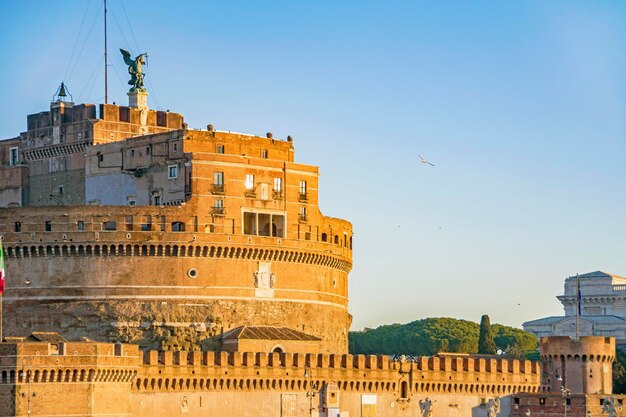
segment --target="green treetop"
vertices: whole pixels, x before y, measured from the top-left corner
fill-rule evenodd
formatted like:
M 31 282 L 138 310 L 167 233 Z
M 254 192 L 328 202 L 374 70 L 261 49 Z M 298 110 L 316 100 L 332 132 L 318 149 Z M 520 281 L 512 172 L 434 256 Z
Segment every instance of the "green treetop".
M 496 346 L 492 329 L 490 324 L 490 320 L 488 315 L 483 315 L 481 318 L 478 347 L 478 354 L 496 354 Z

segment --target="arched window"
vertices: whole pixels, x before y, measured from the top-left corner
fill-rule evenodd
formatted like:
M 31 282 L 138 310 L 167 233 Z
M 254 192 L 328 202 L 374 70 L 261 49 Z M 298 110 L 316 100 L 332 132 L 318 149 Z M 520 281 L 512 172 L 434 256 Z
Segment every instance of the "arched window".
M 400 398 L 404 399 L 409 398 L 409 385 L 407 381 L 402 381 L 400 384 Z

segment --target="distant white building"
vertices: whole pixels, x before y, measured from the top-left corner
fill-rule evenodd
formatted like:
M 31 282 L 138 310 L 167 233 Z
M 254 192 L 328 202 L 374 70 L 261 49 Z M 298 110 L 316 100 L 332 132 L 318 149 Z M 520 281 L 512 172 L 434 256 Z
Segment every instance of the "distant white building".
M 618 345 L 626 345 L 626 278 L 599 271 L 578 275 L 581 299 L 581 313 L 578 320 L 579 335 L 611 336 L 615 338 Z M 565 316 L 557 316 L 547 317 L 523 323 L 523 329 L 540 337 L 547 336 L 576 336 L 577 286 L 577 276 L 565 278 L 564 294 L 557 297 L 564 306 Z

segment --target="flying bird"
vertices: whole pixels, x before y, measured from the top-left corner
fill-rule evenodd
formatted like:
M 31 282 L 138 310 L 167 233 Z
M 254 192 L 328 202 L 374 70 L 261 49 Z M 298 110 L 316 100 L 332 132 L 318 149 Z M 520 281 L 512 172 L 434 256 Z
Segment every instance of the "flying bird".
M 425 159 L 419 154 L 418 155 L 422 163 L 427 164 L 432 166 L 436 166 L 435 165 Z

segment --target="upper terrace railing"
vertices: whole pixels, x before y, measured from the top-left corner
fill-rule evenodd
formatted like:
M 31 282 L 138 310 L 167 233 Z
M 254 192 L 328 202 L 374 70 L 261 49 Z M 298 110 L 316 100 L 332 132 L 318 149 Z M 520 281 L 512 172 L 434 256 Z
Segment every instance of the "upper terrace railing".
M 581 295 L 584 298 L 588 297 L 603 296 L 607 296 L 611 293 L 626 293 L 626 284 L 616 284 L 611 286 L 611 291 L 599 292 L 591 294 L 587 293 L 583 287 Z M 560 300 L 561 299 L 566 299 L 570 300 L 572 299 L 576 300 L 576 289 L 574 288 L 569 290 L 567 294 L 558 296 Z

